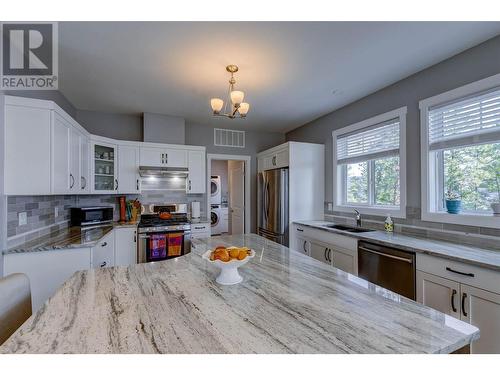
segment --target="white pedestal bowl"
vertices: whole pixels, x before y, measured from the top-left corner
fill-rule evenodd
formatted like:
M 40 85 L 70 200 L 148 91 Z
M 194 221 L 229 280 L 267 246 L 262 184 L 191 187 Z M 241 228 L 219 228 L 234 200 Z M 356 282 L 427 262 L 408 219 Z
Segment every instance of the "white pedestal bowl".
M 243 260 L 233 259 L 227 262 L 224 262 L 220 260 L 210 260 L 210 255 L 212 251 L 209 250 L 202 255 L 202 256 L 206 261 L 221 269 L 220 275 L 216 278 L 216 282 L 222 285 L 234 285 L 239 283 L 244 279 L 239 273 L 237 269 L 247 263 L 249 260 L 255 256 L 255 251 L 250 249 L 251 253 Z

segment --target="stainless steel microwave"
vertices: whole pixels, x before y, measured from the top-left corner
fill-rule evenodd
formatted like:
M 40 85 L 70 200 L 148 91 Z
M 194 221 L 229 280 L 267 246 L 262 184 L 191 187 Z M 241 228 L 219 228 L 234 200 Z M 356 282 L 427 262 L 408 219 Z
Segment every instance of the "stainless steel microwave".
M 113 207 L 105 206 L 95 206 L 91 207 L 71 207 L 71 226 L 82 226 L 95 225 L 109 223 L 113 222 Z

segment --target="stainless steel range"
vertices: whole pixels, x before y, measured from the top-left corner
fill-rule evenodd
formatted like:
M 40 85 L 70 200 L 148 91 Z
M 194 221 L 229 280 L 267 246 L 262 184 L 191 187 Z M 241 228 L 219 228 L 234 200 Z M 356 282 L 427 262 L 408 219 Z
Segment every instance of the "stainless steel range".
M 151 262 L 174 258 L 189 253 L 191 249 L 191 226 L 186 212 L 175 212 L 177 205 L 166 205 L 164 206 L 155 206 L 154 213 L 146 214 L 142 214 L 140 222 L 138 226 L 138 254 L 137 258 L 139 263 Z M 161 213 L 168 213 L 169 218 L 161 218 Z

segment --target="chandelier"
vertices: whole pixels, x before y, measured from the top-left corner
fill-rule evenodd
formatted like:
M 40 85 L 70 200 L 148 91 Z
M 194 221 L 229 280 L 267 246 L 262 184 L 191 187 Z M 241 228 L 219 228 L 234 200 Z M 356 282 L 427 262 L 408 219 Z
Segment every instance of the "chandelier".
M 236 81 L 234 77 L 234 73 L 238 72 L 238 67 L 235 65 L 229 65 L 225 68 L 231 75 L 229 83 L 228 97 L 225 104 L 223 100 L 218 98 L 211 98 L 211 105 L 213 112 L 213 116 L 222 116 L 227 117 L 232 119 L 237 118 L 245 118 L 250 106 L 247 102 L 243 102 L 244 96 L 244 92 L 240 91 L 234 90 L 234 88 Z M 230 102 L 230 108 L 227 107 Z M 224 110 L 221 112 L 222 108 Z

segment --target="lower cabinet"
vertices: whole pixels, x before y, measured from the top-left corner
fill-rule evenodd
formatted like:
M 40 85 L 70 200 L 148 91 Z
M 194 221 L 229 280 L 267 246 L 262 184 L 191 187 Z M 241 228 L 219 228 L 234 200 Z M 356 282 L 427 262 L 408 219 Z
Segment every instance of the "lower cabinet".
M 115 257 L 114 250 L 115 252 L 114 239 L 114 235 L 113 231 L 111 231 L 97 243 L 95 247 L 92 248 L 92 268 L 100 268 L 111 267 L 115 265 Z
M 209 238 L 211 235 L 211 223 L 196 223 L 191 225 L 191 238 L 194 239 L 198 239 Z
M 479 328 L 480 332 L 480 338 L 471 344 L 471 353 L 500 353 L 500 273 L 495 271 L 459 262 L 427 255 L 417 254 L 417 270 L 416 275 L 417 289 L 417 301 L 432 308 L 466 322 Z
M 114 229 L 115 238 L 114 251 L 115 257 L 114 266 L 128 266 L 137 263 L 137 228 L 133 227 L 134 228 L 123 227 L 121 228 L 119 227 Z
M 317 260 L 335 267 L 349 273 L 356 275 L 358 274 L 357 257 L 357 239 L 346 236 L 295 224 L 292 226 L 291 241 L 291 248 L 295 250 L 310 256 Z
M 43 303 L 54 294 L 61 285 L 77 271 L 90 269 L 91 263 L 91 248 L 72 248 L 70 249 L 34 252 L 4 255 L 4 276 L 15 273 L 23 273 L 27 275 L 30 281 L 33 314 L 43 305 Z

